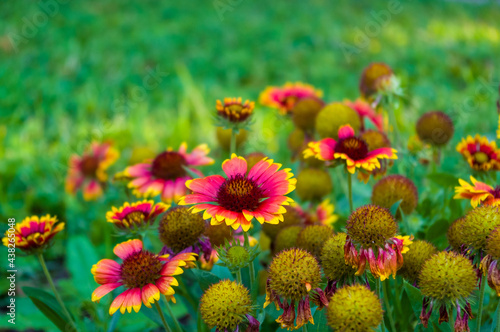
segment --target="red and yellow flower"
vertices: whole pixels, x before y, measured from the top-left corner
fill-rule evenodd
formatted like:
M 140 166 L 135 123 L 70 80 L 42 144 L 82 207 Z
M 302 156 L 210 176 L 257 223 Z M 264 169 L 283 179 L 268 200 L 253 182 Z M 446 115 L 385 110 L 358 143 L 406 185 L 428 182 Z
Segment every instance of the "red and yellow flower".
M 373 109 L 369 102 L 361 98 L 359 98 L 353 102 L 348 100 L 343 102 L 348 106 L 356 111 L 360 117 L 362 121 L 362 126 L 361 130 L 365 129 L 364 119 L 367 118 L 379 131 L 384 132 L 384 118 L 382 114 L 377 113 L 375 109 Z
M 304 225 L 331 225 L 338 220 L 338 215 L 334 214 L 335 206 L 331 203 L 329 199 L 324 199 L 321 203 L 317 205 L 316 209 L 313 211 L 304 210 L 301 206 L 297 205 L 293 205 L 293 207 L 299 214 L 304 221 Z
M 495 141 L 489 141 L 486 137 L 482 137 L 478 134 L 473 138 L 471 135 L 464 139 L 457 145 L 456 149 L 467 161 L 472 169 L 480 171 L 496 170 L 500 170 L 500 150 L 498 149 Z
M 262 105 L 274 108 L 279 110 L 281 114 L 289 114 L 297 101 L 303 98 L 312 97 L 321 98 L 324 93 L 320 90 L 316 90 L 313 86 L 299 82 L 292 83 L 288 82 L 283 86 L 279 87 L 274 86 L 268 87 L 259 95 L 259 101 Z
M 131 204 L 127 202 L 118 209 L 113 206 L 111 211 L 106 212 L 106 218 L 108 222 L 112 223 L 120 229 L 126 230 L 129 229 L 131 230 L 140 229 L 147 227 L 153 224 L 158 216 L 169 209 L 170 205 L 159 203 L 155 204 L 153 200 L 145 200 L 137 202 Z
M 203 175 L 198 170 L 192 167 L 212 164 L 214 160 L 208 157 L 209 150 L 207 145 L 203 144 L 196 147 L 191 153 L 187 153 L 187 147 L 186 143 L 182 143 L 178 151 L 174 151 L 170 148 L 166 151 L 159 154 L 155 158 L 133 166 L 128 167 L 122 172 L 123 176 L 130 179 L 128 187 L 133 189 L 133 193 L 138 197 L 152 197 L 160 195 L 162 201 L 169 203 L 177 200 L 186 194 L 187 189 L 185 185 L 186 181 L 192 178 L 189 174 L 187 170 L 199 175 Z
M 454 199 L 466 199 L 470 200 L 473 208 L 475 208 L 481 204 L 487 205 L 500 206 L 500 186 L 497 186 L 494 188 L 482 182 L 477 181 L 473 176 L 470 176 L 471 184 L 461 179 L 459 179 L 460 186 L 455 187 L 455 194 Z
M 252 115 L 255 103 L 248 100 L 245 101 L 245 103 L 242 103 L 242 98 L 241 97 L 237 98 L 224 98 L 224 101 L 217 100 L 216 105 L 217 112 L 219 116 L 225 119 L 230 122 L 234 123 L 238 123 L 243 122 L 249 118 Z
M 106 170 L 118 159 L 119 155 L 118 151 L 112 147 L 110 143 L 92 143 L 88 151 L 81 156 L 73 155 L 69 161 L 69 169 L 65 186 L 66 192 L 73 194 L 81 188 L 83 188 L 83 197 L 86 201 L 98 199 L 103 194 L 103 186 L 108 177 Z
M 227 177 L 214 175 L 203 178 L 187 181 L 186 186 L 194 193 L 183 197 L 179 202 L 180 206 L 194 204 L 191 210 L 194 214 L 204 210 L 203 219 L 211 219 L 212 225 L 225 223 L 235 229 L 241 228 L 246 232 L 251 226 L 251 222 L 254 217 L 261 223 L 267 223 L 276 224 L 283 220 L 283 215 L 286 211 L 283 205 L 289 205 L 293 200 L 285 195 L 294 190 L 296 182 L 289 168 L 280 170 L 281 164 L 274 163 L 273 160 L 265 158 L 260 161 L 247 172 L 247 163 L 245 159 L 234 154 L 229 159 L 225 160 L 221 166 Z
M 50 245 L 52 239 L 56 234 L 64 229 L 65 225 L 64 223 L 59 223 L 56 216 L 52 217 L 48 214 L 40 217 L 36 216 L 26 217 L 22 222 L 15 225 L 13 233 L 6 231 L 5 236 L 2 240 L 3 244 L 8 247 L 11 244 L 15 244 L 15 247 L 20 249 L 29 253 L 42 249 Z M 15 234 L 13 236 L 9 234 Z
M 349 173 L 354 174 L 357 167 L 369 172 L 377 168 L 382 168 L 379 159 L 397 159 L 396 150 L 392 148 L 380 148 L 370 151 L 366 142 L 355 136 L 354 131 L 351 126 L 345 125 L 340 128 L 338 132 L 338 142 L 331 138 L 326 138 L 316 142 L 310 142 L 307 149 L 303 152 L 305 158 L 314 157 L 320 160 L 327 161 L 340 161 L 345 160 L 346 166 Z
M 151 304 L 160 299 L 160 294 L 164 295 L 167 299 L 175 302 L 173 286 L 179 286 L 174 276 L 184 273 L 182 267 L 187 265 L 196 260 L 196 254 L 190 253 L 181 253 L 171 258 L 167 255 L 159 256 L 143 249 L 142 240 L 134 239 L 116 245 L 113 251 L 122 260 L 122 264 L 110 259 L 102 259 L 90 269 L 96 282 L 101 285 L 92 294 L 92 302 L 99 302 L 106 294 L 123 285 L 125 290 L 113 300 L 109 310 L 111 316 L 118 310 L 122 313 L 134 311 L 138 313 L 143 302 L 146 307 L 151 308 Z

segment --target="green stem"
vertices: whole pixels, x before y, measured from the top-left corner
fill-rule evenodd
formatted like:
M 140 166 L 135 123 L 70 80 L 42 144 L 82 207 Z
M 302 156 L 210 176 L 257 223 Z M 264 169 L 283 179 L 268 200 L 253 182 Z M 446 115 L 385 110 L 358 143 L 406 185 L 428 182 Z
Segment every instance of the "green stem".
M 392 331 L 394 332 L 398 331 L 396 329 L 392 311 L 389 301 L 387 289 L 387 285 L 386 285 L 388 281 L 384 282 L 382 282 L 382 288 L 383 294 L 386 310 L 391 328 Z
M 483 308 L 483 304 L 485 292 L 485 289 L 486 281 L 484 276 L 481 277 L 481 282 L 479 298 L 479 304 L 477 318 L 477 327 L 476 331 L 480 331 L 481 327 L 482 314 Z
M 230 146 L 230 158 L 233 153 L 236 153 L 236 134 L 234 129 L 232 127 L 231 131 Z
M 352 175 L 349 171 L 347 172 L 348 176 L 348 193 L 349 199 L 350 213 L 354 212 L 353 211 L 353 206 L 352 189 Z
M 236 272 L 236 279 L 239 284 L 242 284 L 242 278 L 241 269 L 238 269 Z
M 380 278 L 376 278 L 376 293 L 379 298 L 380 300 L 381 298 L 381 282 Z M 385 324 L 384 319 L 382 319 L 381 326 L 381 331 L 384 332 L 385 332 Z
M 159 303 L 159 301 L 155 301 L 155 305 L 158 312 L 162 321 L 164 327 L 166 332 L 172 332 L 172 331 L 168 325 L 166 321 L 160 306 Z
M 307 322 L 304 326 L 303 324 L 303 328 L 302 328 L 304 332 L 307 332 L 308 331 L 307 326 Z
M 254 264 L 252 260 L 249 264 L 249 269 L 250 283 L 250 287 L 252 287 L 254 283 L 255 279 L 255 275 Z M 244 246 L 247 248 L 249 248 L 249 238 L 247 232 L 244 232 Z
M 51 288 L 54 294 L 57 301 L 61 307 L 64 313 L 67 317 L 73 328 L 76 330 L 76 327 L 74 322 L 70 314 L 60 296 L 55 286 L 51 276 L 46 266 L 45 259 L 44 261 L 43 255 L 40 251 L 37 255 L 45 275 L 49 282 Z
M 453 308 L 452 306 L 450 316 L 449 318 L 449 322 L 450 330 L 453 331 L 455 330 L 454 324 L 455 326 L 455 321 L 454 317 L 455 317 Z
M 182 329 L 178 321 L 171 308 L 170 304 L 167 299 L 168 298 L 164 297 L 164 300 L 168 313 L 174 322 L 176 329 L 178 332 L 182 332 Z

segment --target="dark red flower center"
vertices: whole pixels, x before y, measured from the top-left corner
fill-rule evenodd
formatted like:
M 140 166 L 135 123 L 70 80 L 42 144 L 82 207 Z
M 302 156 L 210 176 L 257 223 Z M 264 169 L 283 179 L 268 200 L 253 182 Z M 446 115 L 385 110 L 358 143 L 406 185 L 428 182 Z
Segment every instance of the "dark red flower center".
M 496 188 L 492 190 L 491 193 L 494 197 L 495 198 L 500 198 L 500 185 L 499 185 L 495 187 Z
M 477 164 L 481 164 L 489 162 L 490 158 L 489 155 L 484 152 L 479 151 L 475 153 L 474 154 L 474 160 Z
M 286 109 L 291 110 L 294 106 L 298 99 L 297 96 L 292 95 L 290 96 L 284 97 L 281 102 L 286 108 Z
M 173 180 L 185 176 L 187 174 L 183 166 L 187 165 L 185 158 L 180 154 L 176 152 L 171 151 L 167 151 L 160 154 L 155 158 L 152 164 L 152 174 L 157 178 L 168 180 Z
M 366 158 L 369 151 L 368 146 L 365 141 L 355 137 L 349 137 L 344 139 L 339 139 L 335 148 L 335 152 L 339 153 L 343 153 L 353 160 L 360 160 Z
M 86 176 L 89 177 L 96 177 L 96 173 L 99 165 L 99 161 L 96 157 L 92 156 L 84 156 L 81 161 L 80 165 L 82 173 Z
M 143 251 L 136 253 L 125 259 L 122 264 L 121 277 L 123 282 L 127 288 L 139 288 L 144 286 L 149 283 L 153 284 L 161 277 L 160 272 L 163 265 L 157 256 L 148 251 Z
M 223 110 L 218 112 L 220 115 L 225 118 L 232 122 L 242 122 L 246 120 L 251 114 L 251 111 L 242 105 L 238 103 L 237 103 L 225 106 Z
M 220 206 L 228 210 L 236 212 L 241 212 L 244 210 L 252 211 L 257 208 L 263 196 L 263 191 L 252 181 L 241 175 L 238 175 L 225 181 L 217 193 L 217 200 Z

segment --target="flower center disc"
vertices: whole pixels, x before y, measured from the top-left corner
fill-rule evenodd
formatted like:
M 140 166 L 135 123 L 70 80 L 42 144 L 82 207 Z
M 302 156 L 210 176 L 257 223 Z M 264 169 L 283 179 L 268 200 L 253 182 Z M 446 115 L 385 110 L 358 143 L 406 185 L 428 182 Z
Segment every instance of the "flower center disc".
M 129 288 L 139 288 L 144 286 L 149 283 L 154 284 L 160 276 L 160 272 L 162 268 L 162 264 L 160 260 L 158 260 L 157 256 L 147 251 L 141 251 L 125 259 L 122 265 L 121 276 L 124 284 Z
M 145 218 L 145 216 L 143 212 L 137 211 L 133 211 L 126 215 L 124 219 L 128 221 L 131 225 L 135 225 L 140 226 L 143 222 Z
M 496 186 L 495 189 L 491 192 L 495 199 L 496 198 L 500 198 L 500 185 L 498 186 Z
M 184 176 L 187 174 L 183 167 L 183 166 L 187 165 L 185 158 L 180 154 L 176 152 L 168 151 L 162 153 L 155 158 L 152 164 L 152 174 L 157 178 L 167 180 L 171 180 L 179 178 Z
M 99 165 L 99 160 L 96 158 L 92 156 L 84 156 L 82 160 L 80 165 L 82 172 L 85 176 L 92 177 L 96 177 L 96 173 Z
M 348 137 L 350 138 L 341 139 L 339 140 L 335 149 L 337 153 L 343 153 L 350 157 L 351 159 L 356 160 L 360 160 L 366 158 L 369 151 L 366 143 L 362 140 L 355 137 Z
M 488 162 L 490 158 L 489 157 L 486 153 L 482 152 L 477 152 L 474 154 L 474 158 L 476 162 L 476 163 L 481 164 Z
M 242 210 L 247 210 L 252 211 L 257 208 L 261 198 L 262 198 L 262 190 L 258 187 L 250 180 L 240 175 L 238 175 L 225 181 L 225 182 L 220 188 L 217 194 L 218 203 L 225 209 L 236 212 L 242 212 Z

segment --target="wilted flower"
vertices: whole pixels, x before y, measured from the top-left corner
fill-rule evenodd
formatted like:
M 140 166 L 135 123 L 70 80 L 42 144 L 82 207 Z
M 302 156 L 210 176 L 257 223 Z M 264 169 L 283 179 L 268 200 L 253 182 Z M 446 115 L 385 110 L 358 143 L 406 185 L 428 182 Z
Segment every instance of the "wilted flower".
M 133 192 L 137 197 L 153 197 L 161 194 L 162 201 L 169 203 L 177 200 L 185 194 L 187 190 L 185 185 L 186 181 L 192 178 L 188 170 L 201 176 L 201 172 L 191 167 L 195 166 L 208 165 L 214 163 L 213 159 L 207 157 L 209 150 L 206 145 L 200 145 L 194 149 L 191 153 L 187 153 L 187 146 L 184 142 L 180 147 L 178 151 L 168 150 L 159 154 L 152 160 L 132 166 L 126 168 L 121 175 L 130 179 L 128 187 L 134 189 Z
M 473 176 L 470 176 L 471 184 L 461 179 L 459 179 L 460 186 L 455 187 L 455 194 L 454 199 L 466 199 L 470 200 L 472 207 L 476 207 L 481 204 L 487 205 L 500 206 L 500 186 L 497 186 L 494 188 L 482 182 L 477 181 Z
M 81 156 L 73 155 L 69 161 L 69 169 L 66 181 L 65 188 L 67 193 L 75 194 L 78 189 L 83 188 L 83 198 L 87 201 L 96 199 L 102 196 L 104 184 L 108 177 L 106 170 L 118 159 L 119 155 L 118 151 L 111 147 L 111 143 L 92 143 L 89 149 Z
M 113 252 L 123 260 L 121 264 L 109 259 L 102 259 L 90 269 L 96 282 L 101 285 L 92 294 L 92 302 L 99 302 L 102 297 L 120 286 L 124 286 L 125 290 L 115 298 L 110 307 L 109 312 L 112 316 L 119 308 L 122 315 L 126 310 L 130 313 L 133 309 L 136 313 L 140 310 L 142 303 L 150 309 L 152 303 L 160 300 L 160 293 L 175 302 L 173 286 L 178 286 L 178 282 L 173 276 L 184 273 L 181 267 L 196 259 L 194 253 L 182 253 L 171 258 L 167 255 L 159 256 L 143 249 L 143 244 L 141 240 L 136 239 L 126 241 L 115 246 Z
M 52 217 L 48 214 L 40 217 L 36 216 L 26 217 L 22 222 L 15 225 L 14 228 L 14 232 L 5 231 L 5 235 L 2 239 L 3 244 L 8 247 L 11 244 L 15 244 L 15 247 L 29 254 L 42 250 L 51 244 L 51 240 L 56 234 L 64 229 L 65 225 L 64 223 L 59 223 L 56 216 Z
M 418 192 L 416 187 L 410 179 L 400 175 L 390 175 L 378 181 L 373 188 L 371 200 L 373 204 L 389 209 L 397 202 L 401 200 L 400 207 L 404 214 L 408 215 L 416 208 L 418 201 Z M 401 212 L 398 210 L 396 214 L 397 219 L 401 218 Z
M 440 111 L 432 111 L 428 112 L 421 116 L 416 125 L 416 130 L 419 137 L 423 142 L 430 144 L 434 146 L 442 146 L 449 142 L 452 137 L 454 132 L 454 128 L 453 123 L 450 117 L 444 113 Z
M 469 136 L 461 141 L 457 146 L 456 149 L 467 161 L 472 169 L 479 171 L 500 170 L 500 152 L 495 141 L 489 141 L 486 137 L 482 137 L 479 135 L 474 136 L 476 137 Z
M 416 286 L 418 277 L 421 271 L 423 265 L 427 259 L 434 255 L 437 251 L 436 247 L 432 244 L 426 241 L 422 240 L 417 240 L 408 246 L 409 251 L 403 255 L 404 261 L 403 265 L 398 272 L 399 276 L 400 275 L 411 283 Z
M 357 112 L 350 107 L 340 102 L 335 102 L 325 106 L 316 117 L 316 130 L 321 138 L 327 138 L 329 137 L 337 139 L 338 137 L 339 130 L 342 126 L 349 125 L 354 131 L 358 132 L 361 128 L 361 119 Z
M 496 227 L 490 234 L 488 237 L 485 251 L 487 255 L 482 259 L 480 266 L 483 275 L 487 276 L 488 285 L 494 290 L 495 290 L 498 296 L 500 296 L 500 266 L 498 265 L 500 258 L 500 227 Z
M 118 209 L 114 207 L 106 213 L 106 217 L 107 221 L 114 224 L 119 229 L 132 231 L 141 230 L 148 227 L 153 224 L 158 216 L 168 210 L 170 206 L 162 203 L 155 204 L 152 200 L 145 200 L 137 202 L 131 204 L 127 202 Z
M 313 168 L 305 168 L 300 171 L 297 176 L 296 192 L 299 198 L 303 201 L 320 201 L 326 196 L 330 194 L 333 189 L 331 179 L 329 174 L 326 170 Z
M 345 101 L 345 104 L 357 112 L 361 119 L 361 129 L 363 132 L 366 128 L 364 121 L 366 117 L 380 132 L 384 132 L 384 119 L 382 114 L 377 113 L 375 109 L 373 109 L 369 102 L 361 98 L 359 98 L 353 102 L 349 101 L 350 100 Z
M 256 218 L 261 224 L 265 222 L 275 224 L 283 220 L 283 215 L 286 211 L 283 205 L 287 205 L 293 200 L 285 195 L 294 190 L 296 182 L 289 168 L 278 171 L 281 165 L 265 158 L 259 162 L 247 173 L 247 161 L 233 153 L 231 159 L 223 161 L 222 168 L 228 178 L 218 175 L 214 175 L 203 178 L 187 181 L 186 186 L 194 192 L 184 197 L 179 201 L 180 205 L 195 204 L 190 210 L 194 213 L 204 211 L 203 218 L 207 219 L 211 218 L 211 224 L 219 224 L 223 223 L 236 229 L 240 227 L 246 232 L 250 229 L 252 219 Z
M 299 234 L 296 242 L 296 246 L 306 250 L 317 258 L 319 258 L 324 244 L 333 234 L 333 230 L 330 226 L 322 225 L 312 225 L 304 228 Z
M 313 86 L 299 82 L 293 83 L 288 82 L 282 87 L 268 87 L 260 94 L 259 99 L 260 104 L 277 109 L 279 110 L 281 114 L 288 114 L 291 112 L 297 101 L 309 97 L 321 98 L 324 93 L 320 90 L 316 90 Z

